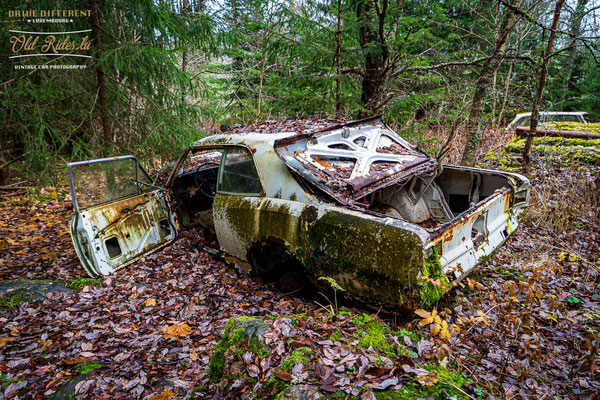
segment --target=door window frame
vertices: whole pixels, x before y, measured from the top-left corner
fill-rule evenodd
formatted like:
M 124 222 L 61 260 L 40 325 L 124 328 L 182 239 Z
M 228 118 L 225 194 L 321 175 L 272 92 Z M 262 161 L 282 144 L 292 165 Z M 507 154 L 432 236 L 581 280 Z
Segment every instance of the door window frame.
M 68 176 L 72 201 L 74 206 L 74 211 L 79 212 L 80 210 L 76 195 L 73 172 L 74 167 L 105 162 L 110 162 L 133 159 L 136 164 L 137 170 L 141 171 L 152 185 L 154 185 L 154 181 L 146 171 L 136 157 L 132 155 L 127 155 L 123 156 L 109 157 L 105 158 L 68 163 Z M 138 193 L 132 195 L 124 196 L 100 203 L 91 205 L 83 208 L 83 210 L 105 204 L 108 204 L 124 198 L 136 196 L 142 193 L 138 185 Z
M 197 145 L 191 147 L 183 153 L 175 165 L 167 181 L 167 189 L 172 190 L 174 182 L 189 153 L 208 150 L 220 150 L 223 152 L 221 158 L 217 180 L 217 185 L 225 160 L 223 154 L 227 148 L 241 148 L 247 151 L 249 155 L 250 155 L 256 169 L 261 186 L 261 192 L 257 195 L 252 195 L 240 193 L 231 193 L 217 192 L 217 194 L 251 197 L 264 197 L 266 193 L 263 177 L 259 166 L 254 157 L 253 149 L 247 146 L 238 144 L 207 144 L 205 145 Z
M 235 196 L 246 197 L 265 197 L 265 192 L 263 179 L 255 159 L 254 158 L 252 150 L 246 146 L 238 145 L 229 145 L 223 147 L 223 151 L 219 168 L 217 179 L 216 193 L 219 194 Z M 227 158 L 227 149 L 240 149 L 248 154 L 254 166 L 260 186 L 260 191 L 257 193 L 236 192 L 228 191 L 223 191 L 219 190 L 219 185 L 222 180 L 223 176 L 225 163 Z

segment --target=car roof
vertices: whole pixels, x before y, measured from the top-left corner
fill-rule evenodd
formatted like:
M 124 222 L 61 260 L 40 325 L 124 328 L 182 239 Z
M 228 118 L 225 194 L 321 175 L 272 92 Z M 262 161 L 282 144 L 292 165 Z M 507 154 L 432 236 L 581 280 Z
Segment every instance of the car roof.
M 232 133 L 227 133 L 210 135 L 203 138 L 194 143 L 193 146 L 206 145 L 221 145 L 225 144 L 236 145 L 244 145 L 252 148 L 258 145 L 266 145 L 270 144 L 272 146 L 276 140 L 290 137 L 296 135 L 296 132 L 281 132 L 279 133 L 270 134 L 256 133 L 242 133 L 238 134 Z
M 550 111 L 552 112 L 544 111 L 540 111 L 539 114 L 552 115 L 586 115 L 590 113 L 586 112 L 580 111 L 568 112 L 560 112 Z M 530 116 L 532 112 L 527 112 L 529 113 L 520 113 L 516 115 L 516 118 L 526 116 Z
M 341 124 L 327 126 L 316 130 L 300 129 L 296 131 L 276 133 L 252 130 L 248 132 L 210 135 L 194 143 L 194 147 L 203 146 L 246 146 L 253 152 L 255 161 L 265 184 L 267 193 L 272 192 L 278 193 L 282 188 L 282 176 L 289 175 L 288 167 L 300 177 L 342 204 L 353 205 L 369 193 L 386 186 L 437 170 L 437 161 L 421 151 L 394 132 L 385 124 L 380 116 L 373 116 L 362 120 Z

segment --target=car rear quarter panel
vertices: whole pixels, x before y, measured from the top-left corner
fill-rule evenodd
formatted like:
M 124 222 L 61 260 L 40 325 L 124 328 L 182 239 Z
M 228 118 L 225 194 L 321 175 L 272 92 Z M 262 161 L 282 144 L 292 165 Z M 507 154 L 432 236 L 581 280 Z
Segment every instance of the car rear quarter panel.
M 236 258 L 238 265 L 247 268 L 247 263 L 254 258 L 248 253 L 258 243 L 267 245 L 272 238 L 282 241 L 289 256 L 301 262 L 307 272 L 316 277 L 327 276 L 335 279 L 351 297 L 365 302 L 407 307 L 421 304 L 421 277 L 423 273 L 423 249 L 429 235 L 425 232 L 415 231 L 412 225 L 390 218 L 381 218 L 329 204 L 309 205 L 301 202 L 269 198 L 252 198 L 235 196 L 217 195 L 214 201 L 214 216 L 219 242 L 225 251 Z

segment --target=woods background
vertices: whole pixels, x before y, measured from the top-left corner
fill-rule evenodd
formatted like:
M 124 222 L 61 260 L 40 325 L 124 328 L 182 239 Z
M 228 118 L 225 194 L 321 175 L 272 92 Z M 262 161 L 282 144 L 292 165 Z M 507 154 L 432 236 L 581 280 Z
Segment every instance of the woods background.
M 550 33 L 557 34 L 549 59 L 547 80 L 541 101 L 540 110 L 588 111 L 593 122 L 600 117 L 600 18 L 600 3 L 595 0 L 568 0 L 559 8 L 556 1 L 503 0 L 497 1 L 443 0 L 439 1 L 349 0 L 315 1 L 228 0 L 220 1 L 185 0 L 163 1 L 37 1 L 29 4 L 12 0 L 2 6 L 0 77 L 1 185 L 10 177 L 55 182 L 63 178 L 66 161 L 133 153 L 152 167 L 174 159 L 180 150 L 198 138 L 225 125 L 311 116 L 338 116 L 351 118 L 380 113 L 407 139 L 435 153 L 455 125 L 460 156 L 468 135 L 470 140 L 461 162 L 471 164 L 476 160 L 478 143 L 486 132 L 497 132 L 519 112 L 531 111 Z M 91 29 L 92 57 L 84 70 L 17 70 L 14 65 L 25 63 L 24 59 L 11 59 L 10 29 L 29 31 Z M 66 24 L 34 24 L 8 15 L 9 10 L 33 9 L 90 9 L 92 18 L 77 18 Z M 66 57 L 46 57 L 45 63 L 73 63 Z M 554 12 L 559 11 L 557 29 L 550 29 Z

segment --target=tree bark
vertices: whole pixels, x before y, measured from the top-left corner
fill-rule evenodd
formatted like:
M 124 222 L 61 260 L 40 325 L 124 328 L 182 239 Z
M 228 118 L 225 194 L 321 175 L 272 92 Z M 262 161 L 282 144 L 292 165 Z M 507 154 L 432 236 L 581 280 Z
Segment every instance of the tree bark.
M 535 94 L 531 116 L 530 129 L 528 134 L 523 152 L 523 163 L 522 168 L 523 172 L 528 172 L 531 162 L 530 155 L 534 136 L 536 135 L 539 118 L 539 105 L 540 105 L 546 80 L 549 61 L 552 55 L 552 51 L 561 10 L 565 0 L 558 0 L 555 7 L 553 19 L 547 44 L 540 69 L 538 86 Z
M 367 111 L 367 113 L 372 113 L 377 110 L 382 87 L 385 80 L 385 71 L 387 70 L 389 59 L 389 51 L 385 36 L 385 17 L 387 13 L 388 4 L 388 0 L 383 0 L 380 8 L 376 0 L 358 0 L 356 4 L 356 14 L 360 24 L 359 33 L 359 43 L 363 54 L 364 60 L 363 76 L 361 90 L 361 104 Z M 373 5 L 376 9 L 375 12 L 377 16 L 376 22 L 378 26 L 377 32 L 373 28 L 370 19 L 370 15 L 372 15 Z
M 186 45 L 186 41 L 182 41 L 182 46 L 183 44 L 184 48 L 182 56 L 182 68 L 181 66 L 182 71 L 186 71 L 186 68 L 189 60 L 188 59 L 188 53 Z M 181 11 L 181 15 L 186 19 L 189 13 L 189 1 L 187 0 L 183 0 L 182 5 Z M 187 26 L 188 22 L 186 22 Z
M 270 39 L 271 19 L 269 19 L 266 30 L 265 34 L 264 43 L 264 50 L 261 65 L 260 72 L 258 93 L 257 106 L 256 123 L 259 120 L 261 112 L 261 101 L 264 76 L 267 58 L 268 52 L 269 43 Z
M 264 76 L 265 67 L 267 56 L 267 47 L 265 47 L 262 60 L 260 72 L 259 84 L 258 95 L 257 104 L 257 108 L 256 123 L 259 120 L 261 112 L 261 101 L 262 91 Z
M 577 48 L 577 39 L 581 34 L 581 25 L 583 18 L 585 15 L 585 8 L 589 0 L 578 0 L 575 9 L 572 14 L 571 17 L 569 32 L 570 39 L 569 40 L 567 56 L 564 61 L 564 69 L 568 74 L 568 78 L 564 86 L 564 91 L 563 100 L 567 100 L 572 92 L 577 90 L 576 83 L 581 72 L 580 61 L 581 55 Z
M 92 38 L 92 43 L 95 49 L 94 56 L 96 67 L 97 88 L 99 97 L 100 109 L 100 113 L 103 130 L 103 137 L 105 144 L 108 149 L 112 146 L 113 140 L 108 117 L 108 104 L 106 92 L 106 87 L 104 73 L 103 69 L 99 61 L 101 53 L 101 40 L 98 5 L 96 0 L 89 0 L 89 4 L 91 12 Z
M 497 126 L 504 123 L 502 121 L 508 98 L 509 91 L 512 78 L 512 73 L 514 68 L 515 62 L 515 58 L 513 58 L 510 65 L 508 73 L 507 73 L 505 89 L 504 90 L 504 96 L 503 96 L 501 109 L 497 121 Z M 517 52 L 518 55 L 520 52 L 520 47 L 521 37 L 520 32 L 518 24 L 515 28 L 516 32 Z
M 337 8 L 337 17 L 336 46 L 335 56 L 336 68 L 336 103 L 335 101 L 336 116 L 340 117 L 341 107 L 341 86 L 340 88 L 341 80 L 341 71 L 340 67 L 341 49 L 341 0 L 338 0 Z
M 506 51 L 509 35 L 515 25 L 516 17 L 515 9 L 520 6 L 521 0 L 515 0 L 514 7 L 507 7 L 504 19 L 496 37 L 496 42 L 493 51 L 483 64 L 475 89 L 466 127 L 466 131 L 467 141 L 462 156 L 461 165 L 473 166 L 475 160 L 475 156 L 478 149 L 481 138 L 481 132 L 482 128 L 481 119 L 484 103 L 490 82 L 491 78 L 500 64 Z

